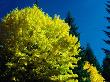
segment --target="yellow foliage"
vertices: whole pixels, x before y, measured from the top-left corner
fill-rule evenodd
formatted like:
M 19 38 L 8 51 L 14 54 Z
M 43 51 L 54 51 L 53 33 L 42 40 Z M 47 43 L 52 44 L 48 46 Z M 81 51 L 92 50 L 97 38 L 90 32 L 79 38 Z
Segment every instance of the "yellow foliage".
M 86 61 L 84 67 L 83 66 L 84 70 L 88 70 L 86 71 L 90 73 L 90 78 L 91 82 L 106 82 L 103 80 L 106 80 L 102 77 L 101 73 L 100 75 L 99 73 L 96 68 L 97 67 L 92 66 L 88 61 Z
M 55 16 L 54 18 L 49 17 L 48 14 L 46 14 L 41 10 L 35 6 L 31 7 L 33 8 L 25 8 L 21 10 L 16 9 L 16 10 L 13 11 L 5 17 L 4 18 L 1 23 L 1 27 L 4 32 L 2 36 L 3 37 L 2 42 L 6 43 L 5 44 L 4 46 L 9 50 L 11 51 L 13 55 L 11 59 L 10 60 L 11 64 L 10 62 L 11 67 L 12 67 L 11 63 L 13 63 L 16 69 L 15 75 L 16 75 L 17 72 L 20 75 L 18 76 L 12 76 L 15 77 L 17 79 L 22 79 L 24 75 L 20 74 L 22 72 L 20 71 L 25 72 L 30 65 L 31 74 L 30 75 L 36 75 L 36 78 L 39 79 L 45 78 L 49 78 L 52 80 L 56 80 L 63 81 L 70 80 L 75 81 L 73 80 L 68 78 L 72 77 L 71 78 L 79 77 L 75 74 L 73 74 L 72 70 L 68 69 L 70 68 L 74 69 L 75 66 L 77 66 L 77 61 L 81 58 L 76 58 L 75 56 L 79 54 L 80 50 L 79 48 L 81 43 L 77 42 L 78 40 L 75 36 L 69 35 L 69 27 L 64 21 L 59 18 L 59 16 Z M 75 65 L 72 64 L 74 63 Z M 30 76 L 28 77 L 31 78 Z

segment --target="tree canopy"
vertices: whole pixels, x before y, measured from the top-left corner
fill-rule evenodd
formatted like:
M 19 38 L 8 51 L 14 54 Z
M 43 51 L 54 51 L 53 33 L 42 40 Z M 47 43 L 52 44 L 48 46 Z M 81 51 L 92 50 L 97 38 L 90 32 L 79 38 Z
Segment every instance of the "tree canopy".
M 76 58 L 75 56 L 79 54 L 80 51 L 79 46 L 80 48 L 80 44 L 75 36 L 69 35 L 69 27 L 64 21 L 59 18 L 59 16 L 55 16 L 54 18 L 49 17 L 48 14 L 46 14 L 38 8 L 35 6 L 34 6 L 31 8 L 28 7 L 21 10 L 16 9 L 10 13 L 6 16 L 4 18 L 0 24 L 1 30 L 2 30 L 2 34 L 1 36 L 2 40 L 1 41 L 5 49 L 9 51 L 7 52 L 11 52 L 7 54 L 2 54 L 2 58 L 3 57 L 7 60 L 5 64 L 6 68 L 3 73 L 3 74 L 0 75 L 0 77 L 5 77 L 6 75 L 6 79 L 4 80 L 13 80 L 22 82 L 27 80 L 44 79 L 44 80 L 47 79 L 54 81 L 69 81 L 73 82 L 78 81 L 73 78 L 78 77 L 77 74 L 74 74 L 71 69 L 75 69 L 73 68 L 77 66 L 77 61 L 81 58 Z

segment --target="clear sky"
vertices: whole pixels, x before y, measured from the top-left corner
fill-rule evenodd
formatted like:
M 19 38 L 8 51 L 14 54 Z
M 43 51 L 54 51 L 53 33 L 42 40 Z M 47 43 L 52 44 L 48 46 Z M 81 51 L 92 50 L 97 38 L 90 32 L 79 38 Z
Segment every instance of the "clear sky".
M 79 26 L 79 31 L 81 35 L 81 45 L 84 46 L 85 46 L 87 42 L 90 43 L 91 48 L 92 48 L 95 55 L 100 63 L 101 63 L 104 57 L 104 52 L 100 49 L 104 47 L 109 47 L 103 41 L 103 39 L 107 38 L 103 32 L 102 30 L 105 30 L 107 23 L 105 16 L 107 16 L 105 8 L 105 4 L 107 0 L 38 0 L 39 7 L 42 8 L 43 11 L 47 13 L 51 16 L 54 16 L 54 14 L 58 14 L 63 20 L 66 16 L 68 11 L 70 11 L 72 15 L 73 15 L 75 19 L 75 23 Z M 32 4 L 36 1 L 34 0 L 0 0 L 0 18 L 2 18 L 8 12 L 14 8 L 19 7 L 17 8 L 22 8 L 26 6 L 32 6 Z

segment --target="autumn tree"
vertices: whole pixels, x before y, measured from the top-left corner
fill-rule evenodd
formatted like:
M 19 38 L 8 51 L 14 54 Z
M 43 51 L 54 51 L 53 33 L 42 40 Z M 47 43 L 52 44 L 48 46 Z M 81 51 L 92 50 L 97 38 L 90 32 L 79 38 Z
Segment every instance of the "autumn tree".
M 72 72 L 72 69 L 77 66 L 77 62 L 79 59 L 79 58 L 75 56 L 79 55 L 80 49 L 79 50 L 80 44 L 75 36 L 69 35 L 69 27 L 64 21 L 59 18 L 59 16 L 55 16 L 54 18 L 49 17 L 48 14 L 46 14 L 38 8 L 35 6 L 31 7 L 33 8 L 28 8 L 28 7 L 21 10 L 16 9 L 6 16 L 4 18 L 0 24 L 2 31 L 4 31 L 2 35 L 2 39 L 1 39 L 4 46 L 7 50 L 7 51 L 11 53 L 6 54 L 5 52 L 2 56 L 3 56 L 4 60 L 8 60 L 4 63 L 5 68 L 6 67 L 4 71 L 0 76 L 2 82 L 5 81 L 14 81 L 23 82 L 30 81 L 30 82 L 38 80 L 45 82 L 44 81 L 50 82 L 48 81 L 67 82 L 77 82 L 78 80 L 73 78 L 78 77 L 78 76 Z
M 105 80 L 95 66 L 94 67 L 92 63 L 91 65 L 88 61 L 85 61 L 85 63 L 83 67 L 83 69 L 87 71 L 89 73 L 90 77 L 90 82 L 105 82 Z M 87 82 L 89 81 L 85 81 L 89 78 L 83 78 L 83 81 L 81 82 Z

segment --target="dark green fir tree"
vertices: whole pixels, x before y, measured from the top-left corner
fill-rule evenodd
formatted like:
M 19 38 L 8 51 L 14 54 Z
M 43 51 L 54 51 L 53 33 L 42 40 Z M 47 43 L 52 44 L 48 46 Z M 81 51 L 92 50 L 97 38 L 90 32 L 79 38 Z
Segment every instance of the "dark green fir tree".
M 38 0 L 35 0 L 35 3 L 34 4 L 38 6 Z
M 67 13 L 67 16 L 65 20 L 66 24 L 67 22 L 70 27 L 70 32 L 69 33 L 76 36 L 76 38 L 77 36 L 79 40 L 80 37 L 80 33 L 78 33 L 77 29 L 78 31 L 78 25 L 77 27 L 75 23 L 74 25 L 74 19 L 71 14 L 70 11 Z
M 85 77 L 87 79 L 83 82 L 91 82 L 89 77 L 89 73 L 85 70 L 83 70 L 83 65 L 84 67 L 85 61 L 91 62 L 89 63 L 94 65 L 92 66 L 94 66 L 98 69 L 97 70 L 101 72 L 101 68 L 99 64 L 99 63 L 94 55 L 94 54 L 90 46 L 89 47 L 89 43 L 86 48 L 81 48 L 81 51 L 79 57 L 81 57 L 81 60 L 78 61 L 78 67 L 77 67 L 72 71 L 77 74 L 78 74 L 78 79 L 77 77 L 78 81 L 78 82 L 82 82 Z M 66 24 L 67 22 L 70 27 L 70 34 L 75 35 L 77 38 L 78 36 L 79 41 L 80 39 L 80 33 L 78 33 L 77 29 L 78 31 L 78 27 L 77 27 L 75 23 L 74 25 L 74 19 L 71 14 L 69 11 L 65 20 Z
M 86 53 L 85 55 L 86 51 L 84 48 L 82 48 L 80 54 L 81 59 L 78 61 L 78 68 L 77 66 L 75 70 L 72 71 L 75 72 L 77 75 L 78 73 L 78 82 L 91 82 L 90 79 L 89 73 L 85 70 L 83 68 L 84 65 L 86 60 L 85 57 L 86 59 Z M 86 80 L 82 80 L 85 78 L 86 78 Z
M 89 61 L 89 63 L 96 67 L 99 72 L 101 73 L 101 67 L 94 54 L 92 49 L 91 48 L 89 44 L 87 44 L 87 46 L 84 52 L 84 56 L 83 54 L 82 58 L 83 56 L 86 61 Z
M 85 70 L 83 70 L 83 67 L 85 63 L 85 61 L 87 61 L 91 64 L 96 67 L 99 72 L 101 73 L 101 69 L 100 65 L 95 56 L 92 49 L 91 48 L 89 44 L 86 45 L 88 46 L 84 49 L 83 47 L 82 50 L 80 53 L 81 60 L 79 60 L 78 65 L 78 66 L 77 70 L 76 70 L 79 77 L 78 76 L 79 82 L 82 82 L 84 77 L 85 78 L 87 79 L 83 82 L 92 82 L 90 80 L 90 76 L 88 72 Z
M 74 36 L 75 34 L 76 38 L 77 36 L 79 41 L 80 37 L 80 33 L 77 32 L 78 28 L 76 25 L 75 23 L 74 25 L 74 19 L 71 14 L 70 11 L 67 13 L 67 16 L 65 20 L 66 24 L 67 22 L 70 27 L 70 32 L 68 32 Z M 79 82 L 83 81 L 82 80 L 81 78 L 84 76 L 82 75 L 88 72 L 84 72 L 83 67 L 84 61 L 80 60 L 82 61 L 78 61 L 78 67 L 77 67 L 72 71 L 78 75 L 78 78 L 77 78 Z M 83 49 L 81 49 L 80 55 L 77 57 L 81 57 L 83 53 Z M 82 72 L 83 72 L 83 73 L 82 74 Z
M 104 61 L 103 59 L 103 64 L 102 67 L 103 65 L 103 70 L 102 74 L 106 81 L 106 82 L 110 82 L 110 49 L 108 49 L 102 48 L 103 52 L 104 50 L 105 56 L 106 54 Z M 110 45 L 110 26 L 107 26 L 107 30 L 109 31 L 104 31 L 106 35 L 109 39 L 103 41 L 107 44 Z M 107 1 L 106 6 L 106 10 L 109 15 L 110 13 L 110 1 Z M 110 22 L 110 16 L 107 16 L 106 18 L 108 22 L 109 24 Z

